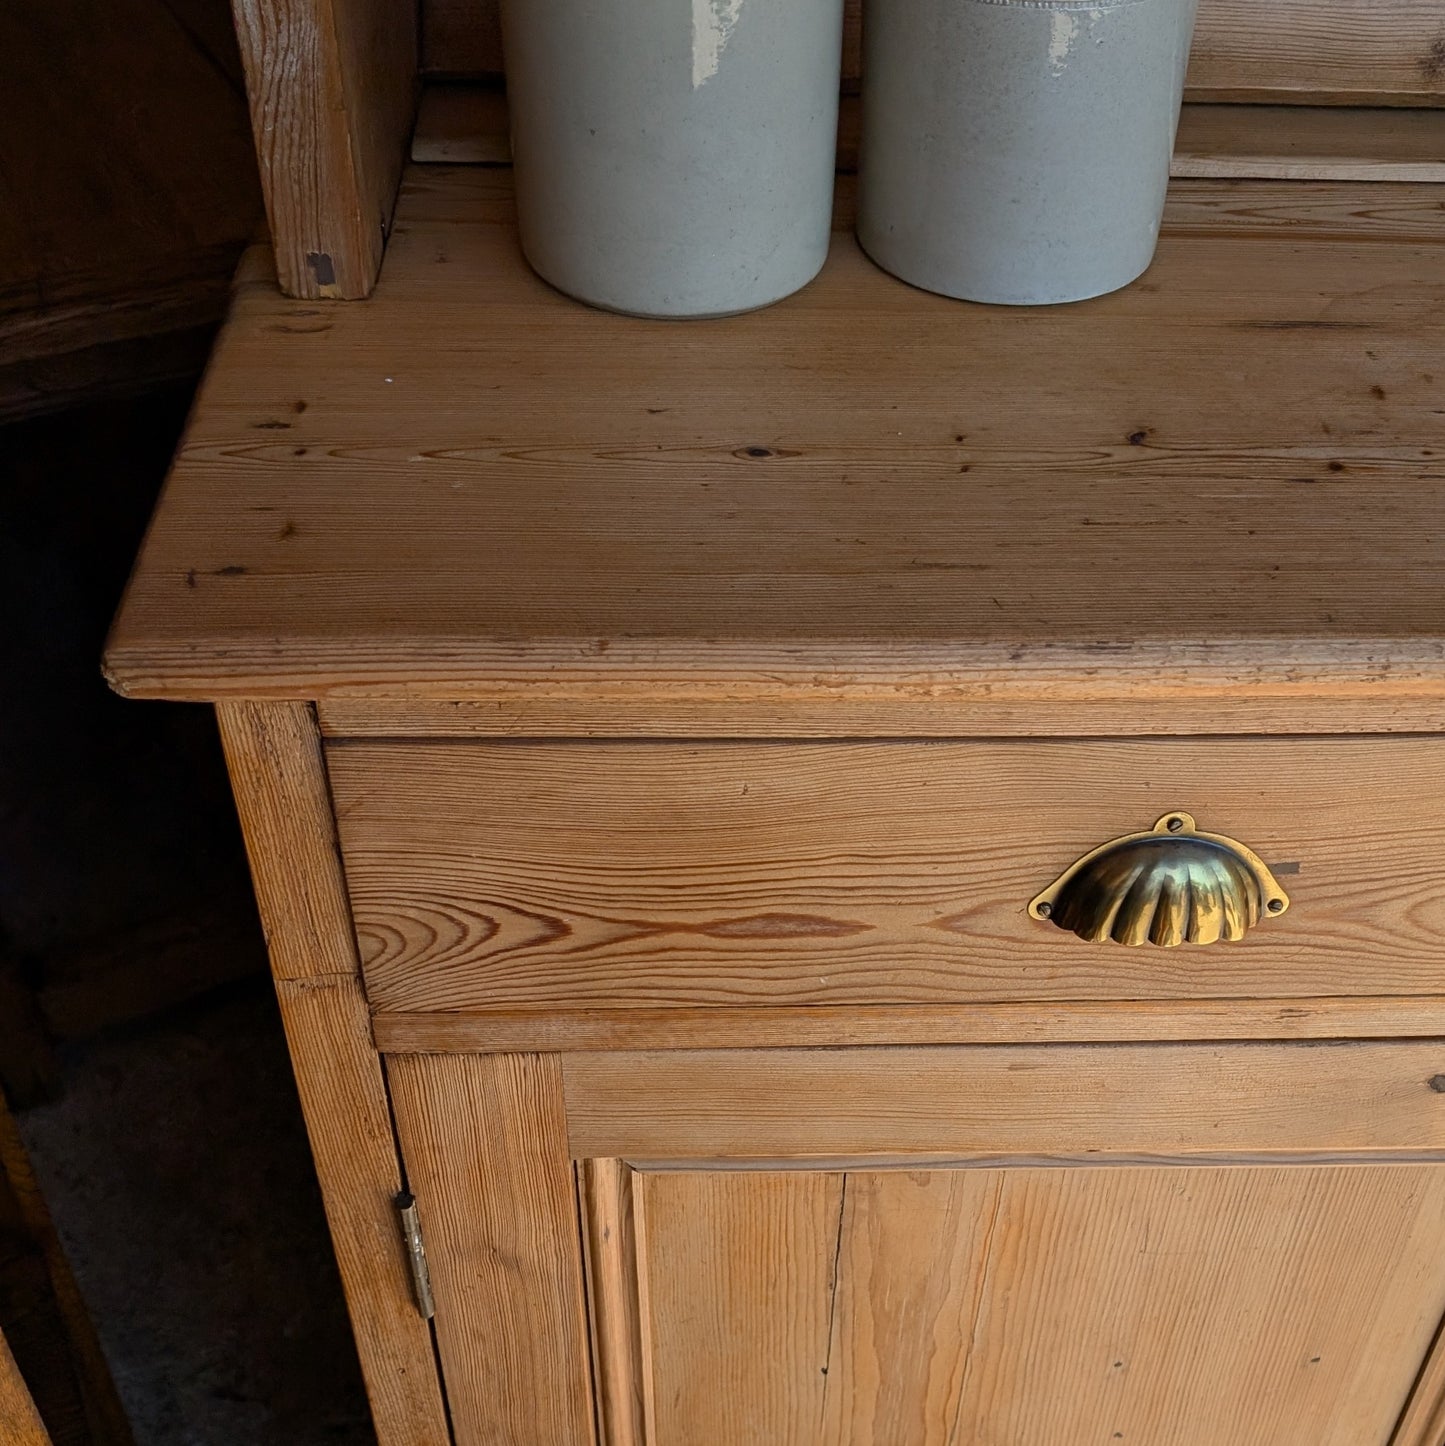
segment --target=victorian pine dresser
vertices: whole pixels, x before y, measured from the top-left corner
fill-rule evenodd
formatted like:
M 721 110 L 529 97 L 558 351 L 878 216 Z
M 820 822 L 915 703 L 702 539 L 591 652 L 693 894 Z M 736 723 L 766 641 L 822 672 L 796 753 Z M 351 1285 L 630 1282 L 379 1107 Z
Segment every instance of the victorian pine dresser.
M 872 268 L 849 237 L 853 182 L 840 175 L 838 233 L 823 277 L 771 311 L 697 326 L 622 320 L 568 303 L 527 272 L 511 229 L 510 178 L 503 157 L 496 97 L 432 93 L 413 143 L 416 19 L 399 0 L 237 0 L 276 251 L 252 253 L 108 650 L 108 675 L 125 694 L 215 703 L 250 851 L 281 1004 L 376 1420 L 383 1446 L 1442 1446 L 1445 1422 L 1445 232 L 1440 17 L 1431 4 L 1206 0 L 1193 88 L 1188 111 L 1159 261 L 1140 285 L 1094 303 L 1037 312 L 971 307 L 914 292 Z M 434 0 L 420 70 L 454 71 L 437 46 L 486 47 L 455 6 Z

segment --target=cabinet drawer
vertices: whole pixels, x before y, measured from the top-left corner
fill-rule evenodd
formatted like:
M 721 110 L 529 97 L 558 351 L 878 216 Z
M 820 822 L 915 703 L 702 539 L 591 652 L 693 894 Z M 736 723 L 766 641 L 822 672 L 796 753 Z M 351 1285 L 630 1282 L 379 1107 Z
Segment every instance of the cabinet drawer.
M 1429 994 L 1441 991 L 1445 968 L 1445 740 L 1431 737 L 1027 742 L 661 743 L 337 741 L 327 750 L 340 834 L 370 1000 L 381 1011 L 453 1011 L 545 1004 L 591 1006 L 946 1003 Z M 1263 858 L 1293 902 L 1281 918 L 1265 918 L 1240 942 L 1165 948 L 1087 942 L 1028 914 L 1029 902 L 1085 852 L 1178 810 L 1194 815 L 1200 830 L 1237 839 Z

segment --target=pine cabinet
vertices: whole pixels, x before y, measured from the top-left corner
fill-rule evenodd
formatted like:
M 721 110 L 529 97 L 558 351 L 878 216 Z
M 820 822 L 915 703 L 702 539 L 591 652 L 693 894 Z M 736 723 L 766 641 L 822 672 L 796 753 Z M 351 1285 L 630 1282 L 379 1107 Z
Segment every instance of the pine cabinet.
M 481 164 L 406 162 L 418 77 L 411 6 L 237 0 L 276 248 L 251 254 L 106 654 L 120 692 L 216 705 L 300 1090 L 381 1446 L 1445 1446 L 1445 591 L 1445 245 L 1431 5 L 1288 1 L 1207 3 L 1194 100 L 1410 102 L 1411 111 L 1200 106 L 1187 113 L 1157 264 L 1138 286 L 1080 307 L 972 308 L 910 290 L 876 271 L 852 242 L 853 177 L 840 173 L 833 251 L 819 281 L 770 311 L 696 326 L 631 321 L 581 309 L 529 274 L 517 249 L 500 98 L 427 97 L 415 152 Z M 462 7 L 430 0 L 426 55 L 459 43 Z M 486 119 L 487 134 L 426 131 L 456 114 Z
M 505 170 L 416 166 L 406 183 L 381 290 L 363 306 L 288 300 L 252 257 L 108 650 L 108 671 L 123 692 L 217 705 L 318 1168 L 383 1446 L 1022 1445 L 1132 1440 L 1171 1446 L 1440 1446 L 1445 1437 L 1445 994 L 1444 637 L 1440 206 L 1430 183 L 1181 182 L 1150 280 L 1090 306 L 1010 315 L 925 298 L 874 272 L 842 231 L 823 279 L 783 307 L 699 329 L 600 317 L 548 292 L 516 255 Z M 396 1200 L 411 1196 L 435 1313 L 421 1311 Z
M 1263 1445 L 1434 1440 L 1395 1429 L 1445 1313 L 1445 1172 L 1418 1147 L 1441 1139 L 1440 1108 L 1422 1072 L 1440 1060 L 1440 1045 L 1008 1046 L 565 1056 L 405 1056 L 390 1071 L 402 1150 L 427 1211 L 440 1353 L 460 1441 L 588 1440 L 594 1404 L 605 1442 L 947 1443 L 1139 1440 Z M 1407 1103 L 1393 1138 L 1416 1143 L 1381 1163 L 1390 1095 Z

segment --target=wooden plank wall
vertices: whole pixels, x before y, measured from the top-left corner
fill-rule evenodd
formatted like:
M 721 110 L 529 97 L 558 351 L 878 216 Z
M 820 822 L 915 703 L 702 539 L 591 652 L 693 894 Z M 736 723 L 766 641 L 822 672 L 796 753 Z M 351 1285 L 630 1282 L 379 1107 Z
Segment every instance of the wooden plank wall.
M 234 34 L 226 0 L 11 0 L 0 6 L 0 93 L 6 97 L 7 125 L 0 132 L 0 419 L 60 407 L 106 392 L 126 392 L 198 370 L 203 363 L 209 330 L 224 314 L 236 260 L 261 227 L 261 205 Z
M 1202 0 L 1190 80 L 1193 99 L 1320 103 L 1445 105 L 1445 11 L 1437 0 Z M 423 0 L 423 65 L 428 74 L 439 76 L 497 72 L 503 68 L 497 0 Z M 845 74 L 855 81 L 860 72 L 860 0 L 849 0 Z

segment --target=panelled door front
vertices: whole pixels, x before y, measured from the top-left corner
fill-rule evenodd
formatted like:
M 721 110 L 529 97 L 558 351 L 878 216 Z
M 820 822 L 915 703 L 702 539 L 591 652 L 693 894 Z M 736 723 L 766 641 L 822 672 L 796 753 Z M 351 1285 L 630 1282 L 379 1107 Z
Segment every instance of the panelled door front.
M 1445 1171 L 1440 1166 L 1139 1167 L 841 1171 L 628 1171 L 635 1266 L 630 1278 L 593 1273 L 593 1312 L 618 1320 L 628 1308 L 603 1292 L 636 1289 L 636 1385 L 642 1426 L 618 1421 L 607 1440 L 689 1446 L 718 1442 L 846 1446 L 1062 1446 L 1066 1443 L 1145 1443 L 1149 1446 L 1386 1446 L 1445 1309 Z
M 1385 1041 L 1345 1045 L 1093 1046 L 666 1052 L 584 1056 L 393 1055 L 388 1064 L 403 1151 L 422 1212 L 436 1293 L 438 1339 L 459 1446 L 689 1446 L 1441 1446 L 1438 1332 L 1445 1313 L 1445 1163 L 1439 1041 Z

